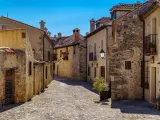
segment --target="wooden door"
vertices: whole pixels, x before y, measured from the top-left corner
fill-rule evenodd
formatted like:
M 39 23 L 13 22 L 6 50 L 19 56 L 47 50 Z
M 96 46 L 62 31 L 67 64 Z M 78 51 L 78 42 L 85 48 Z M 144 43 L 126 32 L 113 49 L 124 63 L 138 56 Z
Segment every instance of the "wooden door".
M 5 79 L 6 77 L 5 84 L 5 104 L 10 104 L 14 102 L 14 97 L 13 99 L 14 93 L 14 70 L 7 70 L 6 73 Z

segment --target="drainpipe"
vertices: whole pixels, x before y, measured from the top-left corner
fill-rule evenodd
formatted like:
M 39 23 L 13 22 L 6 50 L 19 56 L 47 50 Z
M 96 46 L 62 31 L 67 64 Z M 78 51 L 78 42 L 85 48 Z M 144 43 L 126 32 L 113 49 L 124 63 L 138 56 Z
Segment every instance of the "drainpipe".
M 142 78 L 141 76 L 142 82 L 141 84 L 143 85 L 141 85 L 143 89 L 143 94 L 142 99 L 145 100 L 145 58 L 144 53 L 145 55 L 145 48 L 144 50 L 145 46 L 145 43 L 144 45 L 145 41 L 145 22 L 146 21 L 142 20 L 143 24 L 143 57 L 142 64 L 143 64 L 141 69 L 143 70 L 141 70 L 142 74 L 141 72 Z
M 45 32 L 42 39 L 44 40 L 42 40 L 43 42 L 43 63 L 44 61 L 44 54 L 45 56 L 44 51 L 45 48 L 44 47 L 44 42 Z M 44 92 L 44 63 L 43 65 L 43 80 L 42 78 L 43 82 L 42 80 L 43 87 L 42 88 L 42 92 Z
M 86 80 L 85 80 L 87 83 L 88 70 L 88 46 L 87 37 L 86 40 Z

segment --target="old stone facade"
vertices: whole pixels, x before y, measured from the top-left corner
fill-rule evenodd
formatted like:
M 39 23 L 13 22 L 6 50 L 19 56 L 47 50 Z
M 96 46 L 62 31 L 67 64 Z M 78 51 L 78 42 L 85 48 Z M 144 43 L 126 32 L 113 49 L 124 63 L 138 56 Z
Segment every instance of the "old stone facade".
M 142 93 L 141 82 L 141 69 L 143 54 L 143 22 L 139 19 L 138 14 L 148 5 L 146 4 L 142 4 L 144 5 L 139 5 L 139 7 L 132 11 L 126 14 L 121 17 L 114 20 L 113 23 L 112 27 L 113 31 L 113 40 L 114 44 L 109 47 L 110 49 L 109 67 L 110 67 L 109 72 L 111 76 L 111 84 L 112 98 L 113 100 L 122 99 L 142 99 L 143 95 Z
M 81 35 L 80 34 L 80 30 L 76 28 L 76 29 L 73 30 L 73 35 L 66 37 L 60 36 L 62 37 L 58 38 L 53 42 L 55 42 L 54 57 L 55 55 L 54 60 L 55 68 L 55 75 L 58 76 L 64 77 L 76 80 L 86 80 L 86 42 L 85 38 Z
M 159 54 L 160 50 L 159 48 L 160 44 L 159 39 L 160 41 L 160 13 L 160 2 L 158 1 L 150 1 L 150 3 L 148 7 L 144 13 L 143 11 L 140 15 L 141 20 L 143 21 L 145 26 L 144 27 L 144 63 L 143 74 L 144 94 L 144 99 L 154 104 L 156 103 L 155 101 L 156 99 L 160 99 L 160 72 L 159 68 L 160 58 Z

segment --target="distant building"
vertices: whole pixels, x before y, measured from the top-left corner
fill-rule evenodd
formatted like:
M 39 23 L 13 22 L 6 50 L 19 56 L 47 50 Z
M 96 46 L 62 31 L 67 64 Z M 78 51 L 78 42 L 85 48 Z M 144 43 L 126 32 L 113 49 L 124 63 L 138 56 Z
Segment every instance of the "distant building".
M 104 77 L 109 84 L 110 80 L 109 82 L 109 76 L 108 72 L 109 70 L 108 63 L 107 58 L 108 60 L 108 44 L 110 37 L 111 39 L 112 26 L 112 22 L 111 18 L 107 17 L 103 17 L 96 21 L 94 19 L 90 20 L 90 34 L 89 32 L 86 36 L 87 44 L 87 77 L 88 75 L 87 79 L 88 81 L 93 82 L 93 80 L 97 77 Z M 102 59 L 101 55 L 101 53 L 102 51 L 104 55 Z
M 80 34 L 80 30 L 77 28 L 73 30 L 73 35 L 69 36 L 65 36 L 64 38 L 60 32 L 57 37 L 54 38 L 54 45 L 55 43 L 54 52 L 54 66 L 55 75 L 57 76 L 64 77 L 72 79 L 81 80 L 86 80 L 86 41 L 84 37 Z

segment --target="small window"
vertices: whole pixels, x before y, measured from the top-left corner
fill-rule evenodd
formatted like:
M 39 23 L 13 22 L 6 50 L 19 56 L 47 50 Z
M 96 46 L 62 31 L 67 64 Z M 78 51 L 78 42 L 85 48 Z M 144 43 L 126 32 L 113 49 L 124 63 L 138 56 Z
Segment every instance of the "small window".
M 131 61 L 125 61 L 125 69 L 127 70 L 131 70 Z
M 46 80 L 48 77 L 47 78 L 48 75 L 48 68 L 46 66 Z
M 29 72 L 29 76 L 32 75 L 32 62 L 29 62 L 29 70 L 28 68 Z
M 24 32 L 22 32 L 22 38 L 26 38 L 26 33 Z
M 128 27 L 128 25 L 124 25 L 124 28 L 127 29 Z

